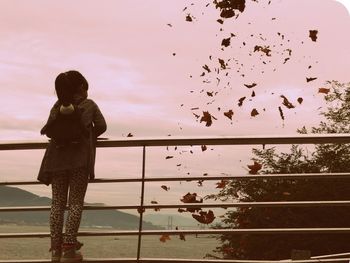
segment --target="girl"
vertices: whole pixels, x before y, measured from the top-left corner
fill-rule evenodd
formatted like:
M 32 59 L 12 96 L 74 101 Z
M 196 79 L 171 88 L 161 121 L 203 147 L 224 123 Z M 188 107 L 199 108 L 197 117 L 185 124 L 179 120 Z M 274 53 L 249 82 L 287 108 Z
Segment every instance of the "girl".
M 39 181 L 47 185 L 52 184 L 52 203 L 50 216 L 51 252 L 51 261 L 56 262 L 77 262 L 82 261 L 82 255 L 76 251 L 80 249 L 81 245 L 77 240 L 77 233 L 80 224 L 86 190 L 89 179 L 94 179 L 94 168 L 96 148 L 95 144 L 97 137 L 106 131 L 106 122 L 99 108 L 95 102 L 87 98 L 88 94 L 88 83 L 82 74 L 77 71 L 72 70 L 58 75 L 55 81 L 55 88 L 58 100 L 52 107 L 47 123 L 41 130 L 41 134 L 46 135 L 51 138 L 44 155 L 38 177 Z M 76 118 L 70 118 L 77 122 L 81 122 L 76 127 L 83 127 L 84 131 L 80 136 L 76 136 L 73 140 L 58 140 L 56 134 L 62 134 L 62 131 L 57 131 L 59 118 L 74 115 L 79 116 Z M 67 218 L 65 224 L 65 233 L 63 234 L 64 215 L 67 199 L 69 208 Z M 75 125 L 66 125 L 68 128 Z

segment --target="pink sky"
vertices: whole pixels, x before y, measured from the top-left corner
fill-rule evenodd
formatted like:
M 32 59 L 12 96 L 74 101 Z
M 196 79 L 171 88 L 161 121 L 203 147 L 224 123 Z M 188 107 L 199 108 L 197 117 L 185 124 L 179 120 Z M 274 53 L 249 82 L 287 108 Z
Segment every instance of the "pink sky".
M 270 5 L 264 0 L 258 3 L 248 0 L 246 10 L 236 19 L 227 20 L 222 27 L 216 20 L 220 13 L 212 7 L 204 7 L 209 1 L 152 0 L 142 1 L 104 1 L 90 0 L 49 2 L 45 0 L 3 0 L 0 4 L 0 87 L 1 93 L 0 140 L 44 140 L 38 133 L 47 118 L 49 109 L 55 100 L 54 79 L 62 71 L 77 69 L 85 75 L 90 85 L 90 97 L 96 101 L 105 115 L 109 126 L 105 137 L 113 138 L 124 136 L 130 132 L 138 137 L 175 135 L 179 136 L 281 134 L 295 134 L 296 128 L 316 124 L 319 120 L 319 107 L 323 106 L 323 95 L 317 91 L 328 80 L 349 81 L 350 55 L 349 13 L 344 5 L 332 0 L 272 0 Z M 42 152 L 37 150 L 34 154 L 24 151 L 20 153 L 0 152 L 1 179 L 35 179 Z M 132 150 L 122 154 L 117 150 L 104 150 L 99 152 L 97 167 L 101 177 L 130 176 L 139 171 L 139 166 L 133 168 L 131 156 L 139 155 Z M 213 69 L 218 57 L 226 59 L 238 59 L 244 66 L 240 73 L 236 73 L 236 65 L 232 63 L 229 78 L 222 77 L 222 86 L 201 83 L 205 78 L 199 77 L 206 63 Z M 220 155 L 217 150 L 214 158 L 210 153 L 203 154 L 198 150 L 198 159 L 185 154 L 180 161 L 188 163 L 194 173 L 210 169 L 202 167 L 204 160 L 211 162 Z M 157 162 L 168 153 L 159 149 L 150 161 L 150 171 L 151 175 L 173 174 L 168 162 Z M 239 162 L 250 154 L 248 148 L 233 161 L 221 156 L 221 163 L 228 166 L 212 167 L 213 172 L 230 172 L 234 164 L 239 165 L 239 172 L 245 172 Z M 208 111 L 218 118 L 211 127 L 205 127 L 204 123 L 197 122 L 192 112 L 201 115 L 203 111 Z M 289 110 L 283 107 L 286 121 L 280 119 L 278 108 L 282 102 L 280 95 L 285 95 L 297 108 Z M 257 82 L 256 97 L 246 100 L 241 108 L 237 106 L 238 98 L 245 96 L 250 97 L 251 91 L 242 84 Z M 276 45 L 270 58 L 252 51 L 255 45 Z M 103 202 L 105 198 L 97 186 L 91 186 L 88 201 Z M 231 32 L 235 34 L 230 46 L 220 51 L 221 39 L 228 37 Z M 192 188 L 183 186 L 180 190 L 171 192 L 165 199 L 175 198 Z M 211 100 L 204 91 L 219 91 L 213 104 L 206 105 Z M 308 36 L 310 30 L 319 30 L 317 42 L 313 42 Z M 222 114 L 230 109 L 234 110 L 233 123 Z M 283 65 L 287 47 L 293 51 L 290 60 Z M 120 200 L 120 194 L 128 194 L 121 189 L 118 196 L 110 192 L 110 200 Z M 149 188 L 156 193 L 148 199 L 158 198 L 159 184 Z M 48 188 L 32 187 L 37 193 L 48 194 Z M 250 112 L 254 107 L 261 113 L 256 117 L 250 117 Z M 193 22 L 184 21 L 187 13 L 195 17 Z M 317 80 L 307 83 L 305 77 L 317 77 Z M 298 97 L 305 99 L 300 106 L 296 101 Z M 230 86 L 224 90 L 224 81 L 230 81 Z M 286 39 L 281 39 L 277 32 L 284 34 Z M 350 1 L 340 1 L 349 7 Z M 213 55 L 213 61 L 209 60 L 208 55 Z M 24 165 L 18 166 L 19 158 Z M 200 110 L 191 111 L 194 106 Z M 270 59 L 271 63 L 262 64 Z

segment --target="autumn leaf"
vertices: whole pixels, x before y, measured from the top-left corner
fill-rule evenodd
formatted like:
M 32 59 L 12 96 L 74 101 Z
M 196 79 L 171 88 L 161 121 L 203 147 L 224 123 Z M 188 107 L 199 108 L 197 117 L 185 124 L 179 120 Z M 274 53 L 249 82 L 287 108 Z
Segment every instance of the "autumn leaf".
M 257 174 L 260 169 L 262 169 L 262 164 L 261 164 L 257 162 L 255 160 L 253 165 L 248 165 L 246 166 L 250 169 L 249 174 L 253 174 L 253 175 Z
M 319 93 L 321 93 L 328 94 L 330 91 L 330 89 L 326 88 L 319 88 Z
M 200 197 L 196 195 L 198 194 L 194 193 L 192 193 L 192 194 L 188 192 L 187 194 L 183 196 L 180 200 L 181 201 L 184 203 L 202 203 L 203 201 L 204 200 Z M 198 200 L 196 199 L 199 198 Z
M 232 119 L 232 115 L 233 117 L 234 113 L 232 110 L 228 110 L 230 111 L 224 112 L 224 115 L 230 119 L 231 121 Z
M 308 78 L 307 76 L 306 81 L 309 82 L 313 81 L 317 79 L 317 77 L 310 77 Z
M 318 30 L 309 30 L 309 36 L 312 40 L 312 41 L 316 42 L 317 38 Z
M 158 204 L 158 202 L 156 201 L 151 201 L 151 204 Z
M 201 211 L 200 210 L 199 214 L 192 214 L 192 217 L 198 221 L 199 222 L 203 224 L 209 224 L 213 222 L 215 218 L 214 214 L 212 210 L 207 211 L 209 212 Z
M 207 150 L 207 146 L 205 145 L 201 145 L 201 149 L 203 152 Z
M 166 159 L 170 159 L 175 157 L 173 156 L 166 156 L 165 160 Z
M 224 60 L 219 58 L 218 60 L 220 64 L 222 70 L 225 70 L 226 69 L 226 65 Z
M 165 242 L 167 241 L 165 240 L 171 240 L 169 236 L 170 235 L 165 234 L 163 235 L 159 238 L 160 241 L 164 243 Z
M 201 68 L 205 69 L 209 74 L 211 71 L 208 65 L 201 66 L 203 67 Z
M 170 187 L 166 186 L 167 185 L 163 185 L 160 187 L 166 191 L 170 190 Z
M 302 104 L 303 100 L 303 98 L 299 97 L 297 100 L 299 104 Z
M 279 109 L 280 116 L 282 120 L 285 120 L 283 112 L 281 107 L 279 105 L 278 109 Z
M 198 187 L 202 187 L 203 185 L 203 181 L 205 180 L 198 180 L 197 183 Z
M 138 213 L 140 214 L 145 212 L 145 208 L 138 207 L 140 208 L 137 208 Z
M 251 112 L 251 116 L 254 117 L 258 115 L 259 114 L 257 110 L 254 108 Z
M 205 111 L 204 113 L 203 111 L 203 116 L 201 117 L 200 122 L 206 122 L 206 126 L 208 127 L 212 125 L 212 118 L 216 120 L 217 119 L 213 116 L 207 111 Z
M 221 181 L 216 183 L 217 187 L 216 185 L 216 188 L 220 188 L 220 189 L 225 187 L 228 183 L 228 180 L 224 180 L 222 179 Z
M 193 20 L 190 14 L 189 13 L 186 17 L 186 21 L 188 22 L 192 22 Z
M 294 108 L 296 107 L 291 103 L 289 101 L 284 95 L 279 96 L 282 98 L 283 98 L 283 103 L 281 103 L 289 109 Z
M 269 49 L 269 46 L 263 46 L 265 47 L 257 45 L 254 47 L 254 52 L 258 52 L 257 51 L 265 53 L 266 56 L 271 56 L 270 51 L 271 53 L 271 49 Z
M 248 88 L 252 88 L 258 85 L 255 83 L 251 83 L 253 84 L 244 84 L 244 86 L 246 86 Z
M 132 133 L 128 133 L 127 136 L 128 137 L 133 137 L 133 134 Z
M 206 92 L 207 95 L 211 97 L 213 97 L 213 92 Z
M 247 97 L 243 97 L 239 99 L 238 107 L 239 106 L 240 108 L 243 104 L 243 102 L 246 98 Z
M 227 47 L 231 44 L 230 43 L 231 38 L 225 38 L 224 40 L 223 38 L 221 45 Z

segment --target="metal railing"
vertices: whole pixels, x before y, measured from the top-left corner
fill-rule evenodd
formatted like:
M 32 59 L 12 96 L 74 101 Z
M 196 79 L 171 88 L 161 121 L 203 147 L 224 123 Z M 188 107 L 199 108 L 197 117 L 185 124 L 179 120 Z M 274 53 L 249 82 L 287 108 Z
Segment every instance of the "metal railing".
M 145 173 L 146 161 L 146 147 L 173 146 L 218 145 L 260 145 L 299 144 L 317 144 L 334 143 L 339 144 L 350 143 L 350 135 L 344 134 L 332 134 L 328 135 L 271 136 L 253 136 L 227 137 L 185 138 L 173 137 L 146 139 L 129 138 L 117 140 L 102 140 L 97 142 L 97 147 L 142 147 L 142 173 L 140 178 L 96 179 L 89 183 L 115 183 L 128 182 L 132 183 L 141 182 L 141 200 L 139 205 L 89 206 L 84 206 L 84 210 L 127 209 L 137 209 L 139 213 L 139 227 L 137 231 L 91 231 L 79 232 L 79 236 L 138 236 L 137 253 L 136 258 L 94 259 L 88 259 L 87 262 L 185 262 L 238 263 L 257 263 L 274 262 L 263 260 L 224 260 L 184 259 L 156 258 L 141 258 L 141 252 L 142 236 L 150 235 L 209 234 L 311 234 L 322 233 L 327 234 L 332 233 L 341 234 L 350 233 L 350 228 L 279 228 L 257 229 L 217 229 L 195 230 L 143 230 L 143 213 L 146 209 L 183 208 L 222 208 L 245 207 L 284 207 L 291 206 L 295 207 L 316 206 L 350 206 L 350 200 L 342 201 L 305 201 L 273 202 L 217 203 L 184 204 L 144 205 L 144 195 L 145 183 L 167 181 L 211 180 L 232 179 L 247 180 L 261 178 L 261 175 L 221 176 L 193 176 L 164 178 L 160 177 L 146 177 Z M 279 174 L 263 175 L 266 180 L 283 179 L 311 179 L 348 178 L 350 173 L 329 173 L 325 174 L 310 173 L 306 174 Z M 0 151 L 45 149 L 49 142 L 2 142 L 0 146 Z M 51 208 L 47 206 L 26 206 L 24 207 L 0 207 L 0 212 L 33 211 L 47 211 Z M 0 238 L 26 238 L 49 237 L 50 233 L 0 233 Z M 313 258 L 309 260 L 297 260 L 291 262 L 344 262 L 350 258 L 329 258 L 325 256 L 321 258 Z M 36 181 L 0 181 L 0 185 L 30 185 L 41 184 Z M 50 262 L 46 260 L 0 260 L 0 262 L 26 262 L 30 263 L 41 262 Z

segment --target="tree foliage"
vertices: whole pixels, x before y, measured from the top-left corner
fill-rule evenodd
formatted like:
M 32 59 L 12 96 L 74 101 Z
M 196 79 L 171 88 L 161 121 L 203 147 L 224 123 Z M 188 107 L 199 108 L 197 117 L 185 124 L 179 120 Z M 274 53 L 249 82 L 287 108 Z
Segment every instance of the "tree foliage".
M 289 152 L 279 152 L 277 148 L 259 149 L 253 149 L 254 156 L 253 161 L 262 165 L 260 172 L 261 178 L 257 179 L 237 180 L 228 181 L 219 193 L 206 198 L 225 201 L 232 200 L 243 202 L 280 201 L 344 200 L 350 200 L 350 178 L 290 179 L 267 179 L 264 174 L 313 173 L 350 172 L 350 149 L 348 144 L 324 144 L 314 146 L 312 150 L 300 145 L 292 145 Z M 313 255 L 319 255 L 346 252 L 350 251 L 349 235 L 345 234 L 280 234 L 258 235 L 248 234 L 246 235 L 224 235 L 220 237 L 221 245 L 216 251 L 222 253 L 224 258 L 253 259 L 287 259 L 291 257 L 291 250 L 296 249 L 310 250 Z M 346 207 L 259 207 L 240 208 L 229 210 L 225 213 L 219 228 L 307 228 L 330 227 L 350 227 L 350 210 Z M 305 126 L 297 132 L 304 134 L 348 133 L 350 129 L 350 83 L 340 83 L 336 81 L 327 82 L 330 90 L 325 97 L 327 110 L 321 113 L 325 119 L 316 127 L 312 127 L 309 131 Z

